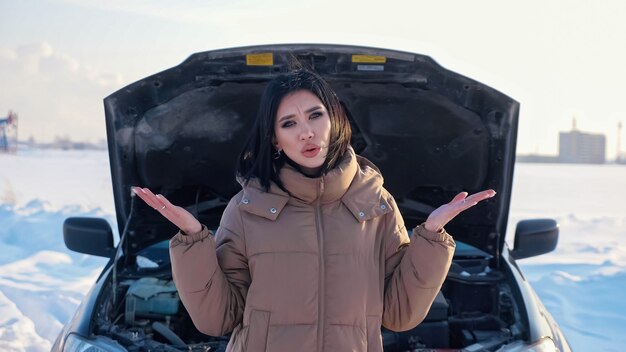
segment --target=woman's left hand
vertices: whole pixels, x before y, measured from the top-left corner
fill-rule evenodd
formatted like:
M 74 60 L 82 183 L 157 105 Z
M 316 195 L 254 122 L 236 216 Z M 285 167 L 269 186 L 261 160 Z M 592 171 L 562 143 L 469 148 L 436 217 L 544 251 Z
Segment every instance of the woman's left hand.
M 436 232 L 440 230 L 450 221 L 461 212 L 475 205 L 479 202 L 492 197 L 497 193 L 493 189 L 482 191 L 469 196 L 467 192 L 462 192 L 457 195 L 448 203 L 441 206 L 432 212 L 428 217 L 424 225 L 427 230 Z

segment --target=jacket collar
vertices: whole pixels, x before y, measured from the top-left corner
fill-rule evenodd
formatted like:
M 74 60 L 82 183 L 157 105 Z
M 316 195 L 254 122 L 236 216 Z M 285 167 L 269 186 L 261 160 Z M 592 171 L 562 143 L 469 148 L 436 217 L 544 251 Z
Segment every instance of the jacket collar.
M 320 177 L 312 178 L 306 176 L 289 164 L 286 164 L 280 171 L 279 176 L 285 188 L 288 190 L 292 197 L 306 204 L 311 204 L 318 200 L 323 204 L 330 203 L 339 200 L 347 190 L 351 183 L 357 170 L 357 163 L 356 156 L 352 148 L 348 149 L 339 165 Z
M 266 218 L 273 221 L 276 219 L 290 198 L 289 194 L 285 192 L 275 184 L 271 183 L 269 191 L 265 192 L 257 179 L 251 179 L 246 183 L 241 179 L 237 177 L 237 181 L 243 186 L 243 194 L 241 199 L 239 202 L 239 208 L 252 214 Z
M 362 222 L 383 214 L 392 210 L 389 198 L 383 190 L 383 179 L 375 165 L 363 157 L 356 156 L 352 148 L 349 149 L 341 163 L 335 168 L 324 175 L 316 178 L 307 177 L 291 166 L 287 164 L 281 169 L 280 178 L 289 193 L 285 192 L 272 182 L 268 193 L 264 191 L 257 179 L 252 179 L 246 184 L 239 180 L 243 188 L 243 194 L 239 204 L 240 209 L 252 214 L 274 221 L 291 198 L 298 203 L 311 204 L 319 199 L 321 204 L 331 203 L 340 199 L 353 215 L 357 221 Z

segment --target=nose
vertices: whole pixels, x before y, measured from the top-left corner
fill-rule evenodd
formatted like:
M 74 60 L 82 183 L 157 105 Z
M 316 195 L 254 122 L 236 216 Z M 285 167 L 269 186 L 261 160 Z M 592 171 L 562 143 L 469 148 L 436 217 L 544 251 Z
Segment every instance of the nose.
M 309 123 L 305 123 L 301 125 L 302 127 L 300 133 L 300 139 L 302 140 L 306 140 L 311 139 L 314 135 L 313 129 L 312 128 Z

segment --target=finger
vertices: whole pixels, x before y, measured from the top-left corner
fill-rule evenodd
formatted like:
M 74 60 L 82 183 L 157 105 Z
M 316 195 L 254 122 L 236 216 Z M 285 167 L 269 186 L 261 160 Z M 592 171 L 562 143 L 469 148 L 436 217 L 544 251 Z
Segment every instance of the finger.
M 473 201 L 468 197 L 462 201 L 456 203 L 451 206 L 450 214 L 450 218 L 454 218 L 462 212 L 472 207 L 478 203 Z
M 147 188 L 141 188 L 142 191 L 145 197 L 146 203 L 150 206 L 156 210 L 159 210 L 163 205 L 153 193 Z
M 492 197 L 495 196 L 496 192 L 490 189 L 473 194 L 464 199 L 463 201 L 458 203 L 459 212 L 466 210 L 479 203 L 479 202 Z
M 157 193 L 156 198 L 160 201 L 161 207 L 158 209 L 163 211 L 168 210 L 174 210 L 176 207 L 166 199 L 163 195 Z
M 467 197 L 468 193 L 466 192 L 461 192 L 455 196 L 450 202 L 451 203 L 455 203 L 463 200 Z
M 140 188 L 139 191 L 140 192 L 139 194 L 146 203 L 153 208 L 156 206 L 155 201 L 153 198 L 154 197 L 152 193 L 146 188 Z
M 162 211 L 162 210 L 166 209 L 166 204 L 161 200 L 164 198 L 159 198 L 159 196 L 155 195 L 150 190 L 146 188 L 146 193 L 148 193 L 153 202 L 154 206 L 153 208 L 158 211 Z
M 477 203 L 484 200 L 492 197 L 495 196 L 496 192 L 494 190 L 490 189 L 488 190 L 482 191 L 474 194 L 468 197 L 468 201 Z
M 142 188 L 138 187 L 134 187 L 133 190 L 134 193 L 139 197 L 146 203 L 150 206 L 153 207 L 152 202 L 149 198 L 149 195 L 145 193 Z

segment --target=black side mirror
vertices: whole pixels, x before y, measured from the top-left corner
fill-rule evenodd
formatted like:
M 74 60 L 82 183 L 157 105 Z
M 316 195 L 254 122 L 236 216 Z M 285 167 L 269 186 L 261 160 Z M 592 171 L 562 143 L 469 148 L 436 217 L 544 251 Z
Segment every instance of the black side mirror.
M 516 228 L 514 242 L 514 248 L 510 254 L 516 259 L 521 259 L 535 256 L 547 253 L 553 251 L 557 246 L 559 231 L 557 222 L 552 219 L 534 219 L 519 221 Z
M 64 241 L 67 248 L 73 251 L 81 253 L 110 258 L 115 253 L 115 249 L 113 245 L 113 235 L 112 230 L 109 224 L 106 220 L 101 218 L 79 217 L 71 217 L 64 220 L 63 229 Z

